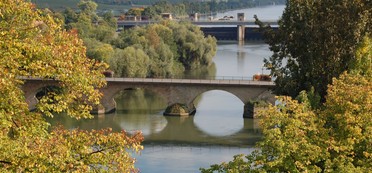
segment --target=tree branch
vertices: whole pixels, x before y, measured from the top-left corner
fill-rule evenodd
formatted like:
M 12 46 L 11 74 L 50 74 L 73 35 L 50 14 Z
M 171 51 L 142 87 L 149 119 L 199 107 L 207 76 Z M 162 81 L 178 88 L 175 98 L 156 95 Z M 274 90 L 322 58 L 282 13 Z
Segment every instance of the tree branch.
M 6 161 L 0 160 L 0 163 L 5 164 L 12 165 L 12 163 L 8 161 Z

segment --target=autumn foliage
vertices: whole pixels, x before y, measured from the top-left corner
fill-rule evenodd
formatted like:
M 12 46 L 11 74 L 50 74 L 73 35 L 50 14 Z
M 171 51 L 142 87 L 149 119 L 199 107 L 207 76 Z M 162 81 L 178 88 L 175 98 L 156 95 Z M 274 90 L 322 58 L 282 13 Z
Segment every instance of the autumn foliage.
M 124 132 L 114 133 L 109 129 L 94 131 L 84 131 L 76 129 L 65 130 L 61 127 L 49 129 L 49 124 L 45 121 L 44 116 L 53 116 L 57 113 L 64 112 L 70 116 L 78 119 L 91 117 L 90 112 L 93 105 L 98 104 L 101 95 L 98 89 L 105 85 L 102 73 L 108 66 L 86 58 L 86 49 L 74 30 L 67 32 L 61 28 L 60 23 L 55 21 L 48 12 L 39 10 L 31 3 L 21 0 L 1 0 L 0 5 L 0 121 L 0 172 L 103 172 L 128 172 L 135 171 L 134 162 L 129 150 L 138 151 L 143 147 L 139 144 L 143 139 L 140 133 L 129 135 Z M 40 99 L 36 111 L 30 113 L 21 87 L 24 82 L 20 77 L 22 76 L 35 77 L 58 80 L 61 88 L 59 92 L 48 93 Z

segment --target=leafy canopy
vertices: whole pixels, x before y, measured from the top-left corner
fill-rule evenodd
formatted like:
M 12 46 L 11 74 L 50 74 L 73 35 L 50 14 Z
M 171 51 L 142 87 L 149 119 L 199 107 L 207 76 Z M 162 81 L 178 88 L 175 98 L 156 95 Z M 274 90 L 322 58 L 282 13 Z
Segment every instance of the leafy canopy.
M 271 70 L 272 75 L 277 78 L 275 79 L 276 86 L 275 90 L 276 94 L 287 95 L 295 97 L 303 90 L 310 91 L 313 87 L 315 93 L 321 97 L 321 101 L 324 102 L 328 84 L 331 84 L 333 77 L 337 77 L 345 71 L 350 69 L 351 63 L 355 58 L 357 47 L 361 42 L 364 36 L 371 32 L 372 20 L 372 3 L 368 0 L 287 0 L 287 4 L 281 19 L 279 21 L 279 30 L 267 34 L 267 41 L 273 54 L 265 63 L 267 68 Z
M 189 23 L 169 21 L 161 21 L 160 23 L 147 25 L 146 27 L 136 27 L 125 30 L 119 34 L 118 38 L 113 41 L 113 44 L 118 48 L 115 55 L 110 62 L 111 67 L 116 67 L 113 69 L 117 75 L 129 77 L 159 77 L 173 77 L 181 74 L 186 70 L 191 70 L 200 69 L 212 65 L 212 59 L 216 52 L 216 39 L 210 36 L 205 37 L 200 28 Z M 131 63 L 125 62 L 127 58 L 122 58 L 132 54 Z M 133 50 L 136 49 L 137 53 L 133 56 Z M 128 54 L 126 55 L 119 55 L 121 54 Z M 118 49 L 124 49 L 122 51 Z
M 61 171 L 76 172 L 128 172 L 134 170 L 134 162 L 127 150 L 133 150 L 137 151 L 141 149 L 142 134 L 136 134 L 128 137 L 125 132 L 117 133 L 112 133 L 110 129 L 95 131 L 65 130 L 59 126 L 50 131 L 48 124 L 42 115 L 53 116 L 55 112 L 65 112 L 70 116 L 78 119 L 92 117 L 89 112 L 92 110 L 92 106 L 99 103 L 100 95 L 98 88 L 105 85 L 102 73 L 108 66 L 86 58 L 86 50 L 74 29 L 68 32 L 61 28 L 60 24 L 51 17 L 49 13 L 35 9 L 34 4 L 21 0 L 2 0 L 0 4 L 0 116 L 0 172 L 57 172 Z M 57 93 L 52 91 L 40 98 L 36 111 L 29 112 L 22 87 L 23 81 L 21 76 L 36 77 L 46 79 L 58 80 L 60 89 Z
M 332 85 L 328 86 L 326 101 L 323 108 L 319 109 L 312 109 L 308 95 L 303 90 L 298 97 L 300 102 L 287 96 L 278 97 L 279 103 L 277 106 L 270 106 L 268 110 L 261 112 L 259 116 L 263 133 L 263 140 L 257 144 L 258 150 L 247 156 L 241 155 L 235 156 L 233 161 L 217 165 L 213 165 L 208 169 L 200 169 L 204 172 L 211 172 L 215 171 L 222 172 L 370 172 L 372 160 L 372 115 L 372 75 L 371 37 L 365 37 L 363 43 L 359 45 L 353 67 L 350 71 L 342 73 L 339 78 L 333 78 Z

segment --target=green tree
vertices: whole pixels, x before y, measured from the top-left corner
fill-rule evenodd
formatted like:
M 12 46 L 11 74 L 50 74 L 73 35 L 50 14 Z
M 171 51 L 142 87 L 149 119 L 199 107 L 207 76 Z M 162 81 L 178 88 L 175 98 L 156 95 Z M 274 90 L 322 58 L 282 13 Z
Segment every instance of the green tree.
M 368 173 L 372 168 L 372 148 L 371 144 L 372 134 L 372 81 L 371 68 L 372 64 L 371 47 L 371 37 L 365 37 L 363 42 L 358 49 L 356 57 L 353 62 L 355 68 L 350 69 L 350 72 L 344 72 L 337 78 L 333 78 L 332 85 L 329 85 L 327 92 L 326 101 L 323 107 L 315 110 L 311 108 L 308 97 L 305 91 L 301 92 L 299 96 L 300 103 L 288 97 L 279 97 L 279 104 L 276 106 L 270 106 L 268 110 L 261 112 L 259 116 L 264 137 L 262 141 L 257 144 L 258 149 L 248 156 L 240 155 L 235 156 L 233 161 L 217 165 L 213 165 L 208 169 L 200 169 L 204 172 L 211 172 L 215 171 L 222 172 L 363 172 Z
M 115 50 L 115 54 L 113 57 L 109 62 L 110 65 L 112 70 L 114 71 L 116 76 L 123 77 L 146 77 L 148 73 L 148 71 L 150 64 L 150 60 L 146 53 L 140 49 L 132 47 L 128 47 L 124 49 L 117 49 Z
M 98 18 L 98 16 L 96 14 L 96 10 L 98 6 L 95 2 L 88 0 L 81 0 L 78 5 L 79 10 L 80 8 L 80 13 L 89 16 L 90 20 L 91 18 L 93 22 L 96 22 Z
M 96 12 L 97 4 L 91 1 L 87 1 L 83 0 L 78 5 L 80 11 L 76 12 L 70 9 L 66 9 L 63 13 L 65 20 L 65 28 L 69 30 L 73 30 L 74 29 L 78 31 L 79 37 L 83 39 L 84 43 L 87 47 L 87 54 L 89 58 L 98 60 L 108 62 L 113 55 L 113 48 L 110 43 L 114 40 L 117 24 L 113 14 L 109 12 L 105 13 L 102 17 L 97 17 Z
M 189 23 L 181 23 L 170 21 L 163 21 L 158 24 L 152 24 L 145 27 L 137 27 L 126 30 L 119 34 L 119 37 L 112 42 L 118 48 L 123 49 L 127 47 L 134 47 L 141 50 L 147 54 L 150 59 L 151 63 L 149 70 L 148 76 L 153 77 L 170 77 L 182 74 L 185 70 L 193 70 L 212 65 L 212 59 L 216 52 L 216 39 L 209 36 L 205 37 L 200 28 Z
M 105 85 L 102 73 L 108 66 L 86 58 L 85 49 L 75 30 L 68 32 L 61 28 L 61 24 L 55 22 L 49 14 L 36 9 L 34 4 L 21 0 L 2 0 L 0 4 L 0 72 L 0 172 L 7 172 L 125 172 L 134 171 L 134 162 L 127 150 L 139 151 L 141 147 L 142 135 L 139 133 L 128 137 L 125 132 L 117 133 L 112 133 L 110 129 L 89 132 L 76 129 L 66 130 L 60 127 L 49 129 L 49 124 L 45 121 L 44 116 L 49 116 L 53 117 L 55 113 L 65 112 L 70 116 L 78 119 L 92 117 L 89 113 L 94 105 L 99 103 L 100 94 L 98 88 Z M 45 79 L 58 80 L 61 88 L 58 92 L 49 91 L 45 96 L 41 97 L 35 111 L 29 112 L 22 88 L 23 83 L 22 76 L 36 77 Z
M 272 75 L 276 77 L 275 82 L 276 84 L 275 93 L 295 97 L 300 91 L 305 90 L 310 91 L 311 87 L 325 102 L 324 96 L 326 95 L 327 85 L 331 83 L 333 77 L 337 77 L 350 67 L 350 63 L 355 57 L 356 47 L 367 33 L 371 31 L 372 21 L 371 4 L 369 0 L 359 0 L 355 1 L 345 0 L 287 0 L 287 4 L 282 17 L 279 21 L 279 27 L 278 31 L 267 34 L 268 38 L 267 40 L 273 53 L 270 59 L 266 60 L 266 67 L 271 70 Z
M 106 23 L 106 24 L 112 28 L 117 28 L 117 20 L 114 16 L 113 12 L 109 11 L 111 12 L 108 12 L 104 13 L 103 18 L 103 19 Z
M 189 70 L 211 65 L 213 58 L 216 52 L 216 47 L 217 47 L 215 38 L 210 36 L 205 37 L 203 33 L 200 28 L 189 23 L 179 23 L 181 24 L 173 23 L 169 23 L 169 27 L 173 30 L 174 34 L 173 35 L 175 42 L 177 46 L 177 51 L 179 55 L 178 59 L 182 63 L 185 68 Z
M 114 51 L 113 47 L 109 44 L 104 43 L 100 42 L 95 39 L 86 38 L 88 39 L 84 39 L 84 44 L 87 48 L 86 54 L 89 58 L 104 62 L 109 62 L 110 60 L 114 55 Z

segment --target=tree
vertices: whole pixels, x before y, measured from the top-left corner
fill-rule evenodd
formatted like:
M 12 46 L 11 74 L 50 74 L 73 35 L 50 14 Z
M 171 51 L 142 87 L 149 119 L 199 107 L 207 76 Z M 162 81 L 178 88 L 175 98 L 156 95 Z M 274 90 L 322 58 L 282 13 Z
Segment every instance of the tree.
M 276 87 L 274 91 L 277 94 L 295 97 L 300 91 L 305 90 L 309 91 L 312 87 L 318 95 L 325 101 L 324 96 L 326 95 L 327 85 L 332 83 L 332 77 L 337 77 L 350 67 L 350 63 L 355 57 L 355 53 L 356 47 L 361 41 L 364 36 L 371 32 L 372 21 L 371 4 L 369 0 L 360 0 L 356 1 L 342 0 L 287 0 L 287 5 L 282 17 L 279 21 L 279 31 L 269 32 L 267 41 L 273 54 L 265 63 L 267 67 L 275 78 Z
M 216 39 L 209 36 L 206 38 L 198 26 L 194 26 L 189 23 L 182 23 L 170 21 L 163 21 L 158 24 L 152 24 L 145 27 L 136 27 L 126 30 L 119 34 L 119 37 L 112 42 L 118 48 L 123 49 L 127 47 L 133 47 L 140 49 L 147 54 L 151 61 L 148 76 L 151 77 L 170 77 L 182 74 L 186 70 L 193 70 L 211 65 L 212 63 L 212 59 L 216 52 Z
M 326 101 L 323 108 L 319 109 L 314 109 L 310 106 L 309 99 L 305 91 L 301 92 L 298 98 L 301 101 L 294 100 L 287 96 L 278 98 L 280 103 L 276 106 L 272 106 L 266 111 L 260 113 L 262 131 L 264 136 L 262 141 L 256 146 L 260 149 L 247 156 L 241 155 L 235 156 L 233 161 L 217 165 L 213 165 L 208 169 L 202 169 L 203 172 L 211 172 L 215 171 L 224 172 L 369 172 L 372 168 L 371 164 L 372 158 L 372 148 L 371 144 L 372 134 L 372 77 L 371 68 L 372 64 L 371 47 L 371 36 L 363 38 L 365 39 L 358 49 L 356 57 L 353 61 L 354 66 L 347 72 L 342 73 L 338 78 L 333 78 L 332 85 L 329 85 L 327 92 Z
M 115 54 L 111 60 L 109 62 L 112 70 L 114 70 L 115 74 L 116 75 L 122 77 L 122 76 L 127 77 L 146 77 L 149 72 L 148 71 L 150 64 L 150 60 L 148 56 L 141 50 L 143 49 L 137 49 L 133 47 L 128 47 L 123 50 L 121 49 L 117 49 L 115 50 Z
M 212 64 L 212 59 L 216 52 L 216 47 L 217 47 L 215 38 L 210 36 L 205 37 L 203 33 L 200 28 L 189 23 L 179 23 L 181 24 L 173 23 L 169 23 L 169 28 L 171 28 L 174 32 L 173 36 L 177 46 L 177 51 L 179 54 L 179 60 L 187 70 L 193 69 L 191 70 L 196 69 L 204 66 L 208 66 Z
M 142 147 L 140 143 L 144 137 L 139 133 L 129 137 L 125 132 L 117 133 L 112 133 L 110 129 L 102 130 L 83 131 L 76 129 L 66 130 L 61 127 L 49 129 L 49 124 L 45 121 L 44 116 L 53 116 L 57 113 L 64 112 L 68 115 L 77 119 L 93 117 L 89 114 L 93 106 L 99 103 L 100 94 L 98 88 L 105 85 L 102 73 L 108 66 L 86 58 L 83 42 L 78 38 L 76 30 L 66 31 L 62 29 L 60 23 L 56 23 L 49 14 L 36 9 L 34 4 L 20 0 L 2 0 L 0 4 L 0 58 L 0 168 L 1 172 L 97 172 L 101 171 L 124 172 L 134 171 L 134 162 L 127 150 L 139 151 Z M 36 110 L 32 112 L 29 111 L 22 88 L 23 83 L 22 76 L 35 77 L 52 80 L 58 80 L 61 89 L 56 92 L 51 91 L 41 98 Z
M 96 39 L 92 39 L 89 38 L 85 39 L 84 40 L 84 44 L 87 48 L 86 55 L 91 59 L 93 59 L 104 62 L 109 62 L 112 57 L 113 57 L 114 51 L 114 50 L 110 44 L 106 44 L 98 41 Z

